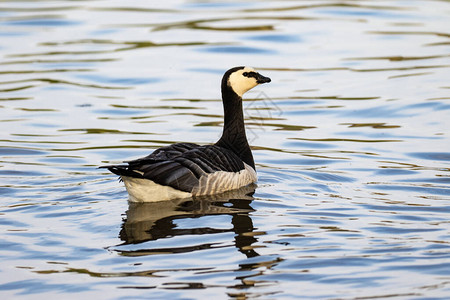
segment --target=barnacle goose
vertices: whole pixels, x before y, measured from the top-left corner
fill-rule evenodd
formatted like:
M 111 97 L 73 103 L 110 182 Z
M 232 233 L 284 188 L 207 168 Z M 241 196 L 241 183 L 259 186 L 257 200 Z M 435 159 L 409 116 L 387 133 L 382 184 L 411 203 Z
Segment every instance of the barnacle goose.
M 120 177 L 123 181 L 130 197 L 129 202 L 151 202 L 216 194 L 235 189 L 255 183 L 257 179 L 253 157 L 246 137 L 242 104 L 242 96 L 246 92 L 259 84 L 268 83 L 271 79 L 260 74 L 252 68 L 240 66 L 232 68 L 226 71 L 222 79 L 221 88 L 224 111 L 224 122 L 223 133 L 219 141 L 212 145 L 199 145 L 191 143 L 178 143 L 159 148 L 148 156 L 124 163 L 126 164 L 102 166 Z

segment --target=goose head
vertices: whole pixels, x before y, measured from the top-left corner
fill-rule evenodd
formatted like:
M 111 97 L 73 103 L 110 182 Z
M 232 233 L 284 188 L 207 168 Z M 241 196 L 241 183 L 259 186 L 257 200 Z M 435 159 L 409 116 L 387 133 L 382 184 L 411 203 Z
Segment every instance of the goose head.
M 260 74 L 250 67 L 246 67 L 242 66 L 233 68 L 227 71 L 224 76 L 222 82 L 222 88 L 231 88 L 233 92 L 242 98 L 243 94 L 256 86 L 260 84 L 267 83 L 271 82 L 271 79 Z

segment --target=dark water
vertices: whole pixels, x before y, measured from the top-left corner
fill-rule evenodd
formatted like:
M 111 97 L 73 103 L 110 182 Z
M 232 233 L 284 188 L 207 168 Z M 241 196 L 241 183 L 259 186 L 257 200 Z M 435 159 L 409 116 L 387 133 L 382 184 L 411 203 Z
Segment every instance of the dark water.
M 281 1 L 272 2 L 144 1 L 15 1 L 0 2 L 0 231 L 0 294 L 3 299 L 95 298 L 102 299 L 321 299 L 448 299 L 450 295 L 450 71 L 450 3 L 446 1 Z M 214 198 L 129 206 L 125 189 L 117 179 L 97 166 L 146 155 L 155 148 L 175 142 L 213 143 L 221 134 L 222 118 L 219 85 L 224 70 L 237 65 L 251 65 L 273 81 L 248 93 L 245 105 L 248 136 L 253 148 L 259 179 L 253 198 L 245 195 L 249 190 Z

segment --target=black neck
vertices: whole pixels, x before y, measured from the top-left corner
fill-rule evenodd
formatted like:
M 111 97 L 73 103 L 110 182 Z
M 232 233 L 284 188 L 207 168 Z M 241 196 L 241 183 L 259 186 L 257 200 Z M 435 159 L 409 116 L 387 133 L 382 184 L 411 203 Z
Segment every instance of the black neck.
M 222 84 L 222 94 L 224 110 L 224 124 L 222 136 L 216 145 L 230 150 L 240 157 L 243 161 L 254 169 L 255 167 L 251 150 L 246 137 L 242 103 L 242 98 L 235 93 L 227 84 Z

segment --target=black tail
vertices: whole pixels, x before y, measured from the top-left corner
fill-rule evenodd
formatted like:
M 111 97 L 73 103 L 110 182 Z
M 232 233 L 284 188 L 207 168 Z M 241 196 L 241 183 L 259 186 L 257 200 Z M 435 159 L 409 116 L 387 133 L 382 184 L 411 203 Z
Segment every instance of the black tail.
M 129 165 L 108 165 L 104 166 L 100 166 L 99 168 L 105 168 L 109 170 L 111 172 L 119 176 L 125 176 L 139 178 L 143 178 L 142 174 L 141 174 L 129 169 Z

